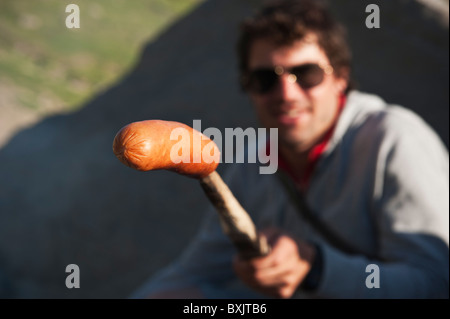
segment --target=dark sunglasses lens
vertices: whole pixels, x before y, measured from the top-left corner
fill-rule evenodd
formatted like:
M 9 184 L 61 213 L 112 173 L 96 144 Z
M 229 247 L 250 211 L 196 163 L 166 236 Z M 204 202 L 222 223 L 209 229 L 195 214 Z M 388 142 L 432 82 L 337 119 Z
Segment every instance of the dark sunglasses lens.
M 322 68 L 318 65 L 314 64 L 309 64 L 293 68 L 291 72 L 297 77 L 297 81 L 302 88 L 306 89 L 311 88 L 318 85 L 323 81 L 324 77 L 324 72 Z
M 259 69 L 261 70 L 256 70 L 250 73 L 248 81 L 248 85 L 247 87 L 250 91 L 258 93 L 266 93 L 272 89 L 277 81 L 277 76 L 273 70 L 267 69 Z

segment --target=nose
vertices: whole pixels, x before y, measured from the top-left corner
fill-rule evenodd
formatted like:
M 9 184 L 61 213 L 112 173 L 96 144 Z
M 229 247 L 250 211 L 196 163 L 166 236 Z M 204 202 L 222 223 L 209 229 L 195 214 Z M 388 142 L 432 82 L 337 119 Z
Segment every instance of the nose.
M 297 100 L 299 97 L 303 97 L 305 94 L 304 90 L 298 85 L 296 76 L 293 74 L 285 73 L 280 75 L 277 87 L 275 91 L 279 98 L 286 101 Z

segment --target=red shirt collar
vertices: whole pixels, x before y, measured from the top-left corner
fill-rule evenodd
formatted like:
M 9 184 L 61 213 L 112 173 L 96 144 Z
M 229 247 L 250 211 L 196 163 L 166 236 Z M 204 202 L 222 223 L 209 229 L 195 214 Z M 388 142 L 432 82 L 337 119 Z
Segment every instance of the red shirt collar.
M 304 174 L 301 178 L 296 178 L 292 170 L 288 165 L 286 161 L 279 152 L 278 158 L 278 162 L 279 168 L 285 171 L 296 183 L 300 188 L 303 191 L 308 187 L 311 177 L 316 166 L 321 156 L 325 150 L 334 132 L 335 127 L 338 119 L 345 105 L 346 101 L 346 97 L 344 94 L 340 97 L 338 113 L 335 122 L 331 128 L 327 131 L 321 141 L 317 144 L 310 150 L 308 154 L 307 165 Z

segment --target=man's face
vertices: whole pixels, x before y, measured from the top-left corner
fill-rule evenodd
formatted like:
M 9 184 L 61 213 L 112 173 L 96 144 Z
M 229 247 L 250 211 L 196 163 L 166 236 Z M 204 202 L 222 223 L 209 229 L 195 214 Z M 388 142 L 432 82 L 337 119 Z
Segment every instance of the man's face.
M 294 151 L 304 152 L 313 147 L 334 123 L 338 111 L 339 99 L 348 84 L 345 79 L 336 77 L 335 73 L 325 74 L 323 81 L 318 85 L 308 89 L 302 88 L 288 72 L 279 76 L 277 82 L 272 89 L 264 93 L 251 92 L 250 96 L 261 124 L 268 128 L 279 128 L 279 145 Z M 249 56 L 249 71 L 261 68 L 271 68 L 280 67 L 287 69 L 292 67 L 311 63 L 329 66 L 329 60 L 324 52 L 318 45 L 315 38 L 308 41 L 299 41 L 290 46 L 280 47 L 269 41 L 262 39 L 256 40 L 252 45 Z

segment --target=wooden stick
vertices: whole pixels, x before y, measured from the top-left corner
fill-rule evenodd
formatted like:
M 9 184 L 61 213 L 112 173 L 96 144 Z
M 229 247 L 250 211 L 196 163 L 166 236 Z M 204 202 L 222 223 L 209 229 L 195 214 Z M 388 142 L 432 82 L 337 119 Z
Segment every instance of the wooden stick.
M 251 218 L 234 196 L 228 187 L 224 182 L 218 173 L 215 171 L 207 176 L 199 179 L 201 185 L 207 196 L 215 207 L 219 214 L 222 228 L 225 233 L 231 240 L 243 257 L 248 258 L 259 256 L 263 256 L 269 253 L 270 249 L 265 237 L 258 236 L 256 228 Z

